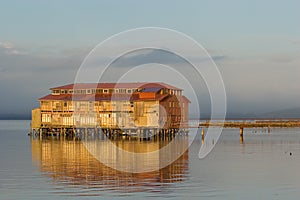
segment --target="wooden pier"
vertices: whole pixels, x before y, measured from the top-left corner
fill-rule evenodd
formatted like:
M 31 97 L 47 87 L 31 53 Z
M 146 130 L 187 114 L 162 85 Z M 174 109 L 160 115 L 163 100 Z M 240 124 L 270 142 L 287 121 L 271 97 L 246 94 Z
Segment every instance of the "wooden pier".
M 221 122 L 215 121 L 209 121 L 201 122 L 199 123 L 199 127 L 207 127 L 212 126 L 228 128 L 266 128 L 276 127 L 280 128 L 280 127 L 284 128 L 293 127 L 300 127 L 300 119 L 284 119 L 272 120 L 274 119 L 268 120 L 263 119 L 265 120 L 257 119 L 259 120 L 237 120 Z
M 92 138 L 104 139 L 105 138 L 114 139 L 118 139 L 120 138 L 125 139 L 148 140 L 159 140 L 163 139 L 172 138 L 178 135 L 185 135 L 189 132 L 185 129 L 174 129 L 176 128 L 168 129 L 143 128 L 135 129 L 126 129 L 94 128 L 65 128 L 59 127 L 61 128 L 46 128 L 32 129 L 30 135 L 37 137 L 50 137 L 48 136 L 57 137 L 70 137 L 75 139 Z
M 244 142 L 244 128 L 260 128 L 264 129 L 267 128 L 267 132 L 269 133 L 271 132 L 271 128 L 299 128 L 300 126 L 300 119 L 275 119 L 277 120 L 271 119 L 253 119 L 249 120 L 229 120 L 224 122 L 218 121 L 210 121 L 208 120 L 204 122 L 200 122 L 199 124 L 199 128 L 202 128 L 202 141 L 204 141 L 205 134 L 203 128 L 212 127 L 234 128 L 235 128 L 239 129 L 240 143 L 243 144 Z

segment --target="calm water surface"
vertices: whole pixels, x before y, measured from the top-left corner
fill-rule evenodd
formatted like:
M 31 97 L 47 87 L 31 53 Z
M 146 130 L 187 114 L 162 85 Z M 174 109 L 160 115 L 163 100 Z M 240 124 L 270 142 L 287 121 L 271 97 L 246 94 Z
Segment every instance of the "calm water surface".
M 300 199 L 300 129 L 272 129 L 269 135 L 264 129 L 246 129 L 244 133 L 244 143 L 240 141 L 238 129 L 224 129 L 221 137 L 213 151 L 204 160 L 199 160 L 197 155 L 201 144 L 201 136 L 197 138 L 188 151 L 181 156 L 176 162 L 158 171 L 138 174 L 124 173 L 111 169 L 101 164 L 87 152 L 81 142 L 72 140 L 59 140 L 54 138 L 39 140 L 27 136 L 30 121 L 0 121 L 0 200 L 19 199 L 139 199 L 144 197 L 188 199 L 283 199 Z M 130 147 L 131 143 L 121 143 Z M 149 143 L 153 148 L 156 144 Z

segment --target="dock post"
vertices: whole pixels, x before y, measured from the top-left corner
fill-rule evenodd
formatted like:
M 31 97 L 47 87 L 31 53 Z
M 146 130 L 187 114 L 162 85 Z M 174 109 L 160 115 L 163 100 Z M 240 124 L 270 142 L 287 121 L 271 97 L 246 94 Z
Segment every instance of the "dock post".
M 39 136 L 42 137 L 42 132 L 43 134 L 42 129 L 42 128 L 39 128 Z
M 240 135 L 240 144 L 243 144 L 244 142 L 244 140 L 243 135 Z
M 137 135 L 140 141 L 141 141 L 141 132 L 139 127 L 136 132 L 137 132 Z
M 243 144 L 244 142 L 243 133 L 244 127 L 240 127 L 240 144 Z
M 204 128 L 202 126 L 201 136 L 202 134 L 202 139 L 204 142 L 205 135 Z
M 244 128 L 242 127 L 240 127 L 240 136 L 244 137 L 243 136 L 243 132 Z

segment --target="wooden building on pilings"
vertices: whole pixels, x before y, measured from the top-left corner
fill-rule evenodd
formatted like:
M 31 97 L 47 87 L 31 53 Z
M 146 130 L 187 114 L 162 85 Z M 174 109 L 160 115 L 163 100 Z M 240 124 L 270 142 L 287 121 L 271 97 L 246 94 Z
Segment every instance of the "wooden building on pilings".
M 146 134 L 158 134 L 173 133 L 186 126 L 188 122 L 188 109 L 190 101 L 182 94 L 183 90 L 165 83 L 156 82 L 152 83 L 82 83 L 72 84 L 51 88 L 51 94 L 45 96 L 39 99 L 40 103 L 40 108 L 36 108 L 32 110 L 32 121 L 31 128 L 33 133 L 54 134 L 75 134 L 90 131 L 97 133 L 100 130 L 107 134 L 115 134 L 136 135 L 140 136 Z

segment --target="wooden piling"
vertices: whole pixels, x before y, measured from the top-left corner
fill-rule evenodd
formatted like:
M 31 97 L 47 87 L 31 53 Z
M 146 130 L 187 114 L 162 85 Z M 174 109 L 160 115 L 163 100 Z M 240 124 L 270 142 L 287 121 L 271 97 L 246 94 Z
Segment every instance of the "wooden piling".
M 240 127 L 240 136 L 242 136 L 243 138 L 243 134 L 244 128 L 243 127 Z
M 240 135 L 240 144 L 243 144 L 244 142 L 244 140 L 243 135 Z
M 205 135 L 204 128 L 202 128 L 201 134 L 202 138 L 201 140 L 203 145 L 205 139 Z

